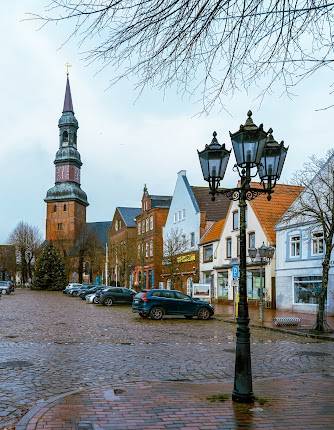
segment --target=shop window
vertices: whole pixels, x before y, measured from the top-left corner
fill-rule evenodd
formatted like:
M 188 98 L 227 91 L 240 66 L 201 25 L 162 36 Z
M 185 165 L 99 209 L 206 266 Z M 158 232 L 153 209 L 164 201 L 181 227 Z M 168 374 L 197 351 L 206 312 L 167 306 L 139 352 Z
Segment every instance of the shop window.
M 227 238 L 226 241 L 226 258 L 231 258 L 232 250 L 232 240 L 231 238 Z
M 222 272 L 218 272 L 217 277 L 217 298 L 220 299 L 227 299 L 228 297 L 228 272 L 226 271 Z
M 247 271 L 247 293 L 248 299 L 259 300 L 260 297 L 259 292 L 260 294 L 261 281 L 263 289 L 265 289 L 265 279 L 262 270 L 258 269 L 254 270 Z
M 313 233 L 312 234 L 312 256 L 321 255 L 324 253 L 324 237 L 323 232 L 315 232 Z
M 213 260 L 213 246 L 212 244 L 203 247 L 203 263 L 212 262 Z
M 300 243 L 301 245 L 300 235 L 295 235 L 290 237 L 290 257 L 299 257 L 300 255 Z
M 306 276 L 304 277 L 294 277 L 294 303 L 297 304 L 301 303 L 302 304 L 317 304 L 317 297 L 321 289 L 322 285 L 322 276 Z

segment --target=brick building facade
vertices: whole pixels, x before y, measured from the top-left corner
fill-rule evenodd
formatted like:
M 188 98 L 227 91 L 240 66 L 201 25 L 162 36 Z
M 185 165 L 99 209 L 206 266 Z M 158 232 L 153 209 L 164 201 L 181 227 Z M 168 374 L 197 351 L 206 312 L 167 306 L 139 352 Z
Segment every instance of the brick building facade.
M 133 273 L 136 262 L 136 254 L 137 234 L 136 217 L 141 213 L 141 208 L 117 207 L 115 211 L 111 226 L 109 233 L 109 266 L 110 270 L 109 277 L 109 282 L 112 281 L 125 287 L 131 288 L 133 285 Z
M 136 217 L 137 231 L 137 260 L 134 272 L 134 286 L 137 288 L 158 288 L 161 281 L 162 262 L 163 250 L 163 243 L 162 230 L 167 218 L 172 196 L 149 195 L 146 185 L 143 192 L 141 213 Z

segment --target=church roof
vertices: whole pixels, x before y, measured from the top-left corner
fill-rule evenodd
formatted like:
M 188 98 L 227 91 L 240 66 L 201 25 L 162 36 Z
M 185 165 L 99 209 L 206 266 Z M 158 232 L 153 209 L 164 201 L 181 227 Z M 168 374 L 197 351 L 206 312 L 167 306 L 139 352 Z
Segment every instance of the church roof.
M 66 86 L 64 102 L 63 108 L 63 112 L 74 112 L 73 110 L 73 106 L 71 92 L 69 80 L 69 76 L 67 74 L 67 79 Z
M 98 240 L 101 246 L 105 246 L 108 240 L 108 232 L 113 222 L 109 221 L 105 221 L 103 222 L 91 222 L 86 224 L 89 232 L 94 234 L 95 236 Z
M 117 209 L 122 217 L 126 227 L 136 227 L 136 223 L 135 218 L 141 213 L 141 209 L 139 208 L 125 207 L 117 207 Z

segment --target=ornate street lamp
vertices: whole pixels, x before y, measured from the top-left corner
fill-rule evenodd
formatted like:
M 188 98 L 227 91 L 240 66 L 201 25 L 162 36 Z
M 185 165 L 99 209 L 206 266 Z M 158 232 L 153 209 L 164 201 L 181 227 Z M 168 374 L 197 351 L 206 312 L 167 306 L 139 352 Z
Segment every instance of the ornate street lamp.
M 260 266 L 261 270 L 260 277 L 260 286 L 259 290 L 260 290 L 259 296 L 260 300 L 259 309 L 259 320 L 263 325 L 264 317 L 264 282 L 263 282 L 265 275 L 265 264 L 269 263 L 273 257 L 275 250 L 275 248 L 271 246 L 267 246 L 263 243 L 259 248 L 248 248 L 248 254 L 252 261 L 256 261 L 257 255 L 260 259 Z
M 246 123 L 235 133 L 230 133 L 233 148 L 236 160 L 236 166 L 241 179 L 239 187 L 230 189 L 218 188 L 224 176 L 231 151 L 226 150 L 225 146 L 218 143 L 215 131 L 211 144 L 206 146 L 204 150 L 198 152 L 204 179 L 209 182 L 210 192 L 213 201 L 218 193 L 226 195 L 230 200 L 239 201 L 240 215 L 240 263 L 239 296 L 236 341 L 236 353 L 234 387 L 232 397 L 233 401 L 250 403 L 254 401 L 252 386 L 249 321 L 246 276 L 246 214 L 247 200 L 251 200 L 262 194 L 266 193 L 269 200 L 282 170 L 287 150 L 283 145 L 273 144 L 272 134 L 264 131 L 262 124 L 258 127 L 252 122 L 252 111 L 248 111 Z M 251 188 L 251 178 L 261 171 L 260 177 L 263 188 Z M 252 169 L 256 169 L 256 172 L 252 174 Z

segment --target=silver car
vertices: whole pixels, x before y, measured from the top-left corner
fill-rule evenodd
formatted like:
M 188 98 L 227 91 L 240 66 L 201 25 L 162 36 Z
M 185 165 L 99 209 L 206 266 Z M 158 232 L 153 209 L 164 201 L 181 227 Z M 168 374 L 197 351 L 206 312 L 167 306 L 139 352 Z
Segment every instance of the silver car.
M 98 298 L 96 297 L 96 293 L 91 293 L 93 294 L 90 294 L 85 297 L 86 303 L 90 303 L 91 305 L 91 303 L 98 304 L 99 302 Z
M 14 285 L 12 281 L 0 281 L 0 293 L 9 295 L 12 292 L 14 292 Z

